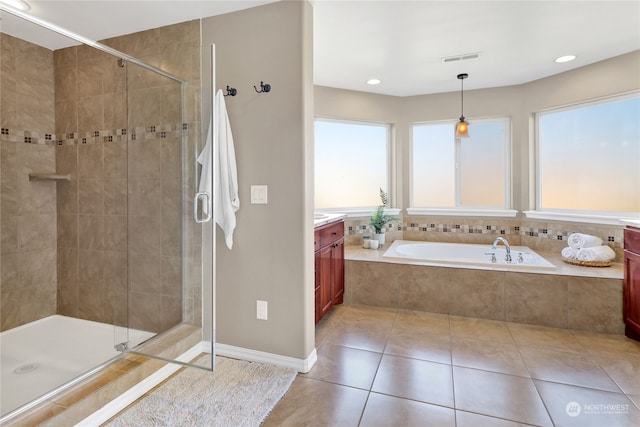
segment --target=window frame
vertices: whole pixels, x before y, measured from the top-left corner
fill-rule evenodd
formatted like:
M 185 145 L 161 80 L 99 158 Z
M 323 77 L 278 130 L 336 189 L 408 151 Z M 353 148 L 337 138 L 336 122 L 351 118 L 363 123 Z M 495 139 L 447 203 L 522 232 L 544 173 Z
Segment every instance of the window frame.
M 409 200 L 410 206 L 407 210 L 408 215 L 443 215 L 468 216 L 515 217 L 519 211 L 512 209 L 513 198 L 512 191 L 513 167 L 512 151 L 513 139 L 512 120 L 511 116 L 500 116 L 476 118 L 470 121 L 471 132 L 473 124 L 502 122 L 505 128 L 503 150 L 505 175 L 504 180 L 504 206 L 483 206 L 461 205 L 461 170 L 460 166 L 461 144 L 461 138 L 454 138 L 454 131 L 457 121 L 449 120 L 414 122 L 410 123 L 409 174 Z M 414 127 L 422 125 L 442 125 L 445 124 L 450 125 L 452 136 L 454 140 L 455 164 L 455 207 L 418 207 L 414 205 Z
M 395 171 L 394 164 L 394 153 L 395 145 L 394 130 L 394 123 L 363 120 L 315 116 L 314 119 L 314 159 L 317 145 L 315 138 L 315 123 L 319 121 L 325 122 L 383 127 L 386 128 L 386 147 L 385 151 L 386 159 L 386 179 L 387 193 L 389 197 L 388 205 L 395 206 L 396 198 L 393 189 L 395 188 L 393 176 Z M 345 214 L 349 217 L 356 217 L 369 216 L 377 209 L 378 205 L 354 207 L 353 206 L 329 208 L 319 208 L 314 206 L 315 212 L 328 213 L 336 213 Z M 384 211 L 391 215 L 398 215 L 402 209 L 392 208 L 388 206 Z M 316 173 L 314 169 L 314 180 Z M 314 183 L 314 193 L 315 191 L 315 181 Z
M 591 211 L 572 209 L 542 208 L 542 188 L 541 171 L 542 167 L 540 137 L 540 117 L 544 115 L 609 103 L 631 99 L 640 99 L 640 91 L 633 91 L 620 94 L 586 100 L 557 107 L 553 107 L 533 112 L 534 146 L 535 158 L 534 156 L 535 165 L 531 179 L 533 180 L 533 188 L 535 193 L 533 198 L 534 210 L 523 211 L 527 218 L 537 219 L 570 221 L 575 222 L 619 225 L 626 219 L 640 219 L 640 211 L 634 217 L 633 212 L 607 211 Z

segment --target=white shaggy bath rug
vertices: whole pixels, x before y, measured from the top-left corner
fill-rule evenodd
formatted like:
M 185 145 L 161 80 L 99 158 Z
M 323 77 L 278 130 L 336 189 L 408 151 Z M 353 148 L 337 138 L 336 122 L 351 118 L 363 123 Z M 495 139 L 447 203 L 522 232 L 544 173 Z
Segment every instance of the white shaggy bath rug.
M 105 425 L 112 427 L 147 426 L 217 426 L 221 427 L 234 426 L 259 426 L 291 386 L 297 374 L 294 370 L 261 363 L 243 361 L 216 356 L 216 370 L 211 372 L 193 368 L 186 368 L 160 386 L 150 394 L 131 406 Z

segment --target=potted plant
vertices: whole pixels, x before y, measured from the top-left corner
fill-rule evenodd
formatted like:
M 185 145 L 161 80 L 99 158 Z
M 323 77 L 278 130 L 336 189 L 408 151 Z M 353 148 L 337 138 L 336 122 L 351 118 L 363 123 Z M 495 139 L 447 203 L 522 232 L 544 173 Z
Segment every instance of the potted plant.
M 383 211 L 388 202 L 387 195 L 380 187 L 380 194 L 381 204 L 372 214 L 371 218 L 370 223 L 373 227 L 375 231 L 373 239 L 378 240 L 381 245 L 385 243 L 385 227 L 388 223 L 399 220 L 399 218 L 394 216 L 388 215 Z

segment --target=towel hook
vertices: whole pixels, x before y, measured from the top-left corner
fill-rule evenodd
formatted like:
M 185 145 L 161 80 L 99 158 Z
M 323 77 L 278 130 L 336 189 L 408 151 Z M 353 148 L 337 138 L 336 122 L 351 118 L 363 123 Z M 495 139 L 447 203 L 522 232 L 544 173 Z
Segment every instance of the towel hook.
M 268 93 L 271 89 L 271 85 L 269 84 L 264 84 L 261 80 L 260 85 L 261 89 L 259 92 L 256 86 L 254 84 L 254 88 L 257 93 Z
M 227 85 L 226 88 L 226 94 L 223 96 L 236 96 L 237 92 L 237 89 L 235 88 L 233 88 Z

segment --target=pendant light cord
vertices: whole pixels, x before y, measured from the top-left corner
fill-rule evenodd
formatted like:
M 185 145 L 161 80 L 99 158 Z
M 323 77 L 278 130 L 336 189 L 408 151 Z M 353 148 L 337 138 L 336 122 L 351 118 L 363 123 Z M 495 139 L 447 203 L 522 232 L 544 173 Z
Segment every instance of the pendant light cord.
M 461 117 L 464 117 L 464 78 L 462 78 L 461 81 Z
M 464 73 L 460 74 L 458 74 L 457 77 L 461 82 L 461 118 L 464 119 L 464 81 L 468 76 L 468 74 Z

